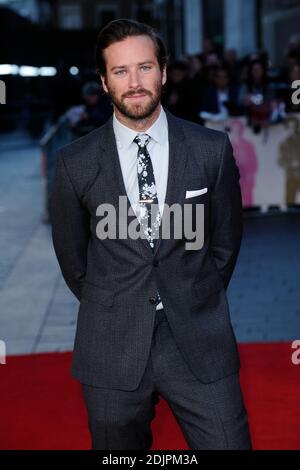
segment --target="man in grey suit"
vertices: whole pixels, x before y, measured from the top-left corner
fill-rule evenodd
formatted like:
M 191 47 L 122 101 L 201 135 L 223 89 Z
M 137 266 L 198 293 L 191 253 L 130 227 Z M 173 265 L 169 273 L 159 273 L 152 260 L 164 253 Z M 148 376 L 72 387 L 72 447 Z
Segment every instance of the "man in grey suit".
M 81 382 L 87 411 L 93 449 L 149 449 L 152 444 L 151 423 L 160 395 L 167 400 L 182 430 L 190 449 L 251 449 L 246 411 L 239 383 L 239 360 L 235 338 L 230 320 L 226 292 L 239 252 L 242 234 L 242 209 L 238 170 L 227 135 L 175 117 L 160 105 L 161 93 L 166 80 L 167 55 L 164 44 L 155 31 L 148 26 L 131 20 L 120 19 L 110 23 L 99 33 L 96 51 L 97 67 L 104 89 L 111 97 L 114 109 L 113 116 L 101 127 L 58 151 L 51 203 L 52 234 L 55 251 L 66 283 L 80 302 L 72 365 L 72 375 Z M 182 209 L 188 204 L 193 237 L 184 231 L 179 237 L 175 234 L 184 224 L 170 208 Z M 115 230 L 103 235 L 103 223 L 108 224 L 109 207 L 115 208 Z M 198 223 L 196 217 L 201 214 L 202 243 L 198 246 L 191 244 Z M 139 228 L 139 237 L 124 235 L 124 228 L 133 227 Z M 169 220 L 169 232 L 162 229 L 164 220 Z

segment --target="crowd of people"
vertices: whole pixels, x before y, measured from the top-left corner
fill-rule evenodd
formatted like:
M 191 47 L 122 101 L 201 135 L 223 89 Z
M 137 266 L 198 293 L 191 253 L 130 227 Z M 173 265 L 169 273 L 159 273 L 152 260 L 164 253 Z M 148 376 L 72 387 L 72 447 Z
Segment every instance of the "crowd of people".
M 279 122 L 285 118 L 287 113 L 300 111 L 300 105 L 294 104 L 291 99 L 293 91 L 292 86 L 293 81 L 300 80 L 300 35 L 292 40 L 286 54 L 284 63 L 280 69 L 274 69 L 271 65 L 267 52 L 258 52 L 238 60 L 236 50 L 227 50 L 223 53 L 219 53 L 211 40 L 205 40 L 203 53 L 185 56 L 178 60 L 171 62 L 168 67 L 168 80 L 164 90 L 163 103 L 169 110 L 179 117 L 203 124 L 207 121 L 222 121 L 230 117 L 246 115 L 249 123 L 256 133 L 265 124 Z
M 292 98 L 294 91 L 291 84 L 300 79 L 300 35 L 292 40 L 281 68 L 276 69 L 272 67 L 267 52 L 258 52 L 239 59 L 235 50 L 226 50 L 221 53 L 211 40 L 205 40 L 202 54 L 186 55 L 177 60 L 170 60 L 168 64 L 167 81 L 163 89 L 162 104 L 176 116 L 204 125 L 209 121 L 226 121 L 229 117 L 246 116 L 248 124 L 256 133 L 271 123 L 278 123 L 285 119 L 289 112 L 300 112 L 300 105 L 293 103 Z M 56 84 L 53 102 L 58 104 L 53 115 L 54 123 L 63 112 L 69 120 L 72 136 L 76 138 L 103 124 L 113 112 L 110 100 L 101 87 L 99 78 L 94 74 L 90 74 L 88 79 L 83 75 L 75 80 L 75 87 L 70 76 L 66 82 L 62 77 Z
M 300 112 L 300 105 L 292 102 L 292 83 L 300 79 L 300 36 L 291 43 L 281 68 L 276 70 L 272 67 L 267 53 L 263 52 L 255 53 L 241 59 L 237 58 L 236 51 L 230 50 L 220 53 L 211 40 L 204 41 L 204 49 L 202 53 L 183 56 L 178 60 L 168 61 L 167 81 L 163 88 L 162 105 L 177 116 L 204 125 L 212 121 L 220 121 L 224 129 L 229 127 L 228 118 L 246 115 L 248 125 L 252 127 L 254 133 L 259 133 L 261 129 L 271 124 L 283 121 L 289 113 Z M 68 76 L 68 81 L 61 77 L 57 81 L 55 89 L 58 93 L 53 93 L 53 125 L 41 141 L 44 168 L 52 168 L 56 149 L 104 124 L 113 112 L 113 108 L 110 99 L 101 86 L 99 78 L 90 68 L 88 74 L 81 73 L 75 79 Z M 252 192 L 254 181 L 250 179 L 255 171 L 255 166 L 249 169 L 250 153 L 247 149 L 247 158 L 247 190 Z M 235 132 L 240 136 L 242 124 L 237 123 L 232 128 L 232 139 Z M 52 171 L 45 171 L 45 178 L 48 178 L 47 191 L 51 188 Z M 243 195 L 245 201 L 252 201 L 251 197 Z M 239 139 L 239 149 L 243 145 Z M 242 164 L 240 159 L 240 169 Z

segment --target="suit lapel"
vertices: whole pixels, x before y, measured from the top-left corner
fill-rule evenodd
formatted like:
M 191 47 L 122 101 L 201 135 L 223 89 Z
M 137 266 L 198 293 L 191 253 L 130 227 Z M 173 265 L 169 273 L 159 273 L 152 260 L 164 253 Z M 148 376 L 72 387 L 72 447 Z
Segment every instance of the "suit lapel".
M 185 196 L 185 189 L 182 183 L 187 157 L 187 150 L 185 144 L 185 140 L 180 121 L 168 111 L 164 109 L 166 113 L 168 124 L 169 152 L 169 161 L 168 176 L 165 202 L 169 207 L 174 203 L 182 203 Z M 101 160 L 100 164 L 106 175 L 110 186 L 116 208 L 119 204 L 119 196 L 126 196 L 127 212 L 131 204 L 127 194 L 123 178 L 115 137 L 113 130 L 112 116 L 100 130 L 99 143 L 101 150 Z M 154 253 L 152 250 L 146 238 L 139 238 L 141 248 L 143 255 L 152 258 L 157 252 L 162 241 L 162 224 L 160 224 L 159 237 L 155 244 Z M 139 231 L 140 226 L 135 215 L 130 217 L 130 221 L 136 219 Z M 136 241 L 132 240 L 127 239 L 136 246 Z M 166 214 L 164 210 L 163 221 Z M 117 217 L 119 212 L 117 208 Z
M 101 157 L 101 161 L 100 165 L 105 173 L 106 178 L 109 183 L 110 192 L 113 200 L 114 207 L 116 208 L 117 218 L 119 217 L 119 196 L 122 196 L 126 198 L 126 215 L 128 213 L 131 203 L 128 197 L 124 182 L 114 133 L 113 128 L 113 119 L 112 115 L 103 127 L 102 125 L 100 139 L 99 138 Z M 152 251 L 147 240 L 142 238 L 137 239 L 142 243 L 136 243 L 136 241 L 128 237 L 127 239 L 128 243 L 133 244 L 133 247 L 139 246 L 141 249 L 141 254 L 144 256 L 152 255 Z M 140 225 L 135 214 L 131 216 L 128 216 L 128 221 L 132 222 L 134 220 L 137 225 L 137 230 L 140 230 Z
M 181 204 L 185 196 L 185 189 L 182 183 L 187 159 L 187 150 L 185 144 L 185 139 L 179 118 L 177 118 L 164 108 L 167 117 L 168 125 L 169 151 L 169 162 L 167 186 L 165 201 L 165 204 L 170 207 L 172 204 L 177 203 Z M 163 241 L 162 238 L 162 225 L 166 219 L 166 212 L 164 211 L 161 225 L 160 223 L 159 238 L 155 244 L 154 255 L 155 255 L 159 249 Z

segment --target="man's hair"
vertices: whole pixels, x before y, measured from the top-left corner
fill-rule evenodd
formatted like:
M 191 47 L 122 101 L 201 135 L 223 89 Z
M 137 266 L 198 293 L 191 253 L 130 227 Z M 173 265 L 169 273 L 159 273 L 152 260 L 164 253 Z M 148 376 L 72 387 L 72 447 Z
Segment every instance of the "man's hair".
M 168 59 L 166 47 L 162 39 L 154 29 L 148 25 L 134 20 L 124 19 L 120 19 L 109 22 L 98 34 L 95 53 L 96 55 L 96 72 L 101 75 L 106 75 L 106 65 L 103 52 L 110 45 L 124 40 L 129 37 L 144 35 L 150 37 L 154 44 L 156 52 L 156 55 L 161 71 L 167 63 Z

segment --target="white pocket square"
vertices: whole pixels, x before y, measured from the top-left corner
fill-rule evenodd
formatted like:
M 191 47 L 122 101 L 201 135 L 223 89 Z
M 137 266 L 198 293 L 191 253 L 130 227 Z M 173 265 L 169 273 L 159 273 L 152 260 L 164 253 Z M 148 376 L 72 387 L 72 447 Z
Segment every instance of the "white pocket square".
M 206 193 L 207 192 L 207 188 L 203 188 L 203 189 L 188 191 L 186 191 L 186 198 L 190 198 L 198 196 Z

